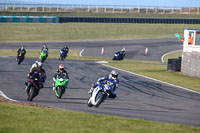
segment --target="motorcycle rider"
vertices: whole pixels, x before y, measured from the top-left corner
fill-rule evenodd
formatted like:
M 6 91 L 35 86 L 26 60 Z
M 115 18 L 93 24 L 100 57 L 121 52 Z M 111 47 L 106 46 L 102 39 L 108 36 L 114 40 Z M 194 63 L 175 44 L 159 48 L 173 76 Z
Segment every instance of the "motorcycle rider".
M 69 49 L 67 45 L 66 44 L 63 48 L 63 50 L 65 50 L 68 54 Z
M 32 82 L 30 80 L 33 79 L 33 81 L 36 77 L 39 82 L 39 84 L 40 88 L 44 88 L 43 87 L 42 81 L 41 74 L 36 71 L 35 70 L 31 76 L 29 76 L 29 80 L 28 79 L 25 83 L 26 87 L 25 89 L 28 94 L 30 89 L 29 86 L 29 84 Z
M 69 81 L 69 77 L 67 72 L 64 68 L 64 66 L 65 65 L 61 64 L 58 69 L 57 69 L 53 78 L 53 90 L 55 90 L 55 81 L 57 77 L 57 76 L 61 75 L 61 74 L 65 76 L 67 80 L 68 79 Z
M 69 49 L 67 45 L 65 45 L 60 51 L 66 52 L 66 54 L 64 58 L 66 58 L 67 55 L 69 51 Z
M 41 82 L 44 83 L 46 79 L 46 73 L 44 69 L 42 67 L 42 63 L 38 60 L 40 59 L 36 60 L 34 64 L 32 65 L 28 74 L 27 75 L 27 80 L 25 82 L 26 88 L 27 90 L 28 82 L 28 81 L 35 72 L 42 74 L 41 75 Z M 44 86 L 40 87 L 43 88 L 43 87 Z
M 47 54 L 46 52 L 48 58 L 48 51 L 47 45 L 44 45 L 40 51 L 41 52 L 45 50 L 47 51 Z
M 120 54 L 125 54 L 125 48 L 122 48 L 120 52 Z
M 105 83 L 106 81 L 110 79 L 111 80 L 114 82 L 114 85 L 109 96 L 109 98 L 115 98 L 117 95 L 114 93 L 117 88 L 119 83 L 118 76 L 118 72 L 116 70 L 112 70 L 110 74 L 109 75 L 105 75 L 104 77 L 98 79 L 96 83 L 94 84 L 92 84 L 92 86 L 88 93 L 91 95 L 94 89 L 95 88 L 101 83 Z
M 24 59 L 26 52 L 26 51 L 23 46 L 22 47 L 18 49 L 17 54 L 17 56 L 16 61 L 21 52 L 21 55 Z

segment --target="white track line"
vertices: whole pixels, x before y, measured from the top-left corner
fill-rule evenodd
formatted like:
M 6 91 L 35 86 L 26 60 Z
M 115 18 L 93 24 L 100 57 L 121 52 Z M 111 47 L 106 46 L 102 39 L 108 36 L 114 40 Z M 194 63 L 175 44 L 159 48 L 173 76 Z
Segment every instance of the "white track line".
M 161 58 L 162 63 L 164 63 L 164 57 L 169 54 L 174 52 L 181 51 L 183 50 L 174 50 L 176 51 L 172 51 L 164 54 Z
M 82 52 L 83 54 L 84 50 L 83 48 L 79 53 L 79 56 L 82 57 Z
M 0 95 L 7 99 L 11 101 L 17 102 L 19 102 L 8 97 L 1 91 L 0 90 Z
M 190 89 L 179 86 L 172 84 L 159 80 L 153 78 L 138 74 L 125 70 L 111 66 L 105 64 L 101 64 L 107 67 L 114 68 L 112 69 L 117 69 L 121 71 L 126 72 L 130 74 L 136 75 L 141 77 L 156 81 L 162 83 L 175 87 L 177 87 L 181 89 L 185 90 L 199 94 L 200 94 L 200 92 L 194 91 L 195 90 L 190 90 Z

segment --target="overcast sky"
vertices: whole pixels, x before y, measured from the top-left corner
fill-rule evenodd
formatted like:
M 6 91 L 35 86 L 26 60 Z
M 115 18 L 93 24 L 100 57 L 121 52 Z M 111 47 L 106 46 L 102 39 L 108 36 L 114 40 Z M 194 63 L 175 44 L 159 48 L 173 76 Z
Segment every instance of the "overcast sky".
M 178 7 L 200 7 L 200 0 L 0 0 L 1 3 L 1 1 L 8 2 L 13 2 L 13 1 L 33 3 L 42 3 L 59 4 L 81 4 L 98 5 L 133 5 L 150 6 L 161 6 Z

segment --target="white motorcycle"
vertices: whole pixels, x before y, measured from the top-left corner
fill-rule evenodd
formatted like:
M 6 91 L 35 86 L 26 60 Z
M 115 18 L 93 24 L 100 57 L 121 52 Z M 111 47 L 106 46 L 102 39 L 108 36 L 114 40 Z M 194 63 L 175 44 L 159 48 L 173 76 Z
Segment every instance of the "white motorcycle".
M 111 90 L 112 92 L 112 86 L 115 85 L 111 82 L 113 81 L 108 81 L 110 80 L 106 81 L 106 84 L 101 84 L 99 85 L 95 88 L 94 89 L 91 96 L 88 101 L 88 103 L 87 103 L 89 107 L 93 107 L 91 106 L 98 107 L 103 101 L 104 103 L 104 100 L 108 97 L 109 97 Z

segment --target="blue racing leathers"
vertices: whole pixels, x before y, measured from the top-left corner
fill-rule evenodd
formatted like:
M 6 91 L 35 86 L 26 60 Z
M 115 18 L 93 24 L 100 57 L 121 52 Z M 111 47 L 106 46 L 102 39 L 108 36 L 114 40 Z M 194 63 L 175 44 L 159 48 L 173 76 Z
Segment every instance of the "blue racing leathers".
M 114 93 L 116 90 L 118 86 L 119 82 L 119 80 L 117 79 L 113 79 L 109 78 L 110 76 L 109 75 L 105 75 L 104 77 L 98 79 L 97 81 L 92 87 L 90 91 L 91 94 L 94 88 L 96 88 L 99 84 L 103 83 L 104 84 L 106 84 L 107 80 L 109 80 L 109 79 L 113 81 L 114 84 L 113 85 L 110 96 L 108 97 L 113 98 L 117 97 L 116 96 L 116 94 Z

